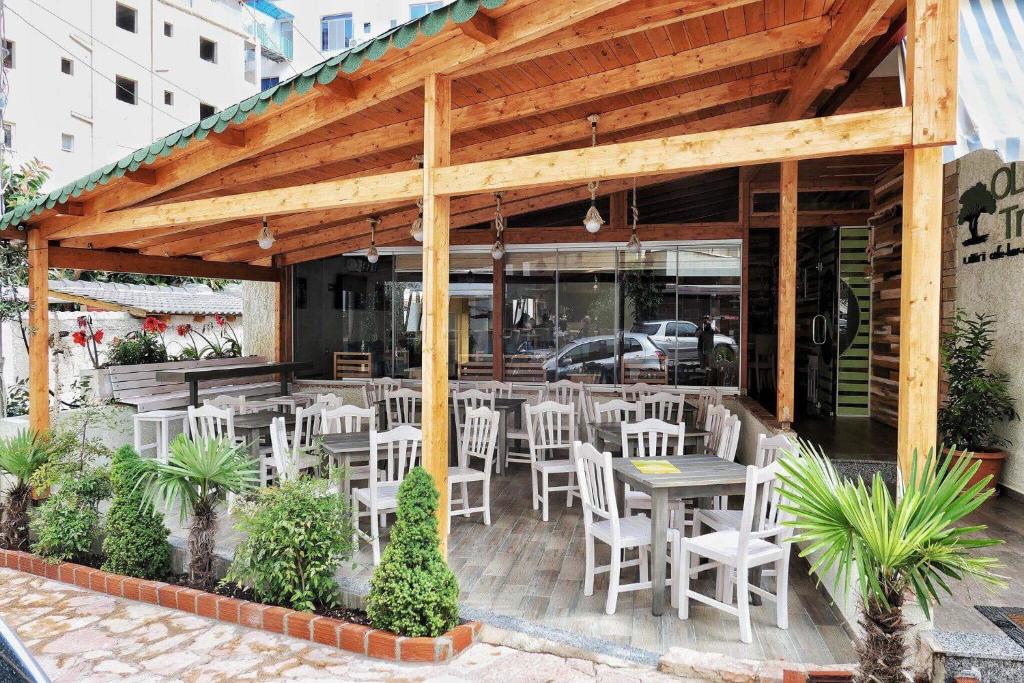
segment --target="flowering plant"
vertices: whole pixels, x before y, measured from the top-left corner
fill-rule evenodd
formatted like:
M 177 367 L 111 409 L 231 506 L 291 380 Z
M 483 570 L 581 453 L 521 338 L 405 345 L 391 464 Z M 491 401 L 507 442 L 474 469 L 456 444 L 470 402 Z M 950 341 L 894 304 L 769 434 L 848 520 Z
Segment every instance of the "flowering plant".
M 208 324 L 198 328 L 190 324 L 181 324 L 176 327 L 177 334 L 183 338 L 188 337 L 188 343 L 183 342 L 183 347 L 180 358 L 184 359 L 221 358 L 237 357 L 241 355 L 241 348 L 234 331 L 224 316 L 217 314 L 214 318 L 214 325 L 222 328 L 227 327 L 227 333 L 224 337 L 210 333 L 216 331 L 214 327 Z M 205 347 L 201 349 L 196 337 L 204 343 Z
M 104 330 L 100 329 L 94 329 L 91 317 L 83 315 L 78 317 L 77 322 L 79 329 L 72 333 L 72 341 L 77 344 L 85 348 L 93 365 L 94 369 L 99 369 L 101 366 L 99 356 L 98 345 L 102 344 L 104 334 Z

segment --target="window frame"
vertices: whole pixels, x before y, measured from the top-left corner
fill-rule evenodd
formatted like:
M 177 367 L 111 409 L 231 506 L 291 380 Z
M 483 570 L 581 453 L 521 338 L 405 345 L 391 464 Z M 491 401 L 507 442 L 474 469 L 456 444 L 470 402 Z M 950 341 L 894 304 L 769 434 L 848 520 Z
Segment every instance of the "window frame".
M 16 45 L 15 41 L 5 38 L 3 47 L 5 52 L 2 59 L 4 69 L 13 70 L 16 66 Z
M 174 106 L 174 92 L 170 90 L 164 90 L 164 106 Z
M 200 101 L 199 104 L 199 112 L 200 120 L 207 118 L 215 114 L 218 110 L 216 106 L 211 104 Z M 203 112 L 204 107 L 208 107 L 210 109 L 209 113 L 204 115 Z
M 410 20 L 418 19 L 443 6 L 443 2 L 435 0 L 431 1 L 423 2 L 414 2 L 409 4 Z M 416 14 L 414 8 L 421 9 L 422 13 L 420 14 Z
M 4 149 L 11 150 L 15 150 L 15 126 L 14 122 L 5 120 L 3 123 L 2 129 L 0 129 L 0 145 L 2 145 Z
M 344 12 L 340 13 L 321 16 L 321 51 L 328 52 L 343 50 L 348 47 L 354 36 L 354 27 L 353 16 L 351 12 Z M 341 27 L 341 36 L 340 45 L 336 47 L 331 46 L 334 41 L 330 40 L 333 34 L 332 28 L 336 25 Z
M 219 51 L 217 42 L 203 36 L 199 36 L 199 57 L 201 61 L 203 61 L 214 64 L 218 64 L 218 53 Z M 212 58 L 208 59 L 203 56 L 204 46 L 211 45 L 212 47 Z
M 120 102 L 134 106 L 138 104 L 138 81 L 129 77 L 120 75 L 115 75 L 115 99 Z M 131 96 L 131 101 L 118 96 L 123 92 L 130 92 Z M 122 85 L 122 81 L 131 83 L 131 87 L 130 91 Z
M 66 57 L 60 57 L 60 65 L 61 73 L 65 75 L 74 76 L 74 60 L 70 58 Z
M 163 33 L 164 37 L 173 38 L 174 36 L 174 25 L 172 22 L 164 21 L 163 24 Z
M 75 150 L 75 138 L 74 134 L 68 133 L 61 133 L 61 151 L 69 153 L 73 153 Z M 64 144 L 70 139 L 70 145 Z
M 115 26 L 121 29 L 134 34 L 138 34 L 138 9 L 136 8 L 121 2 L 115 2 Z M 131 29 L 121 25 L 122 10 L 126 10 L 131 12 Z

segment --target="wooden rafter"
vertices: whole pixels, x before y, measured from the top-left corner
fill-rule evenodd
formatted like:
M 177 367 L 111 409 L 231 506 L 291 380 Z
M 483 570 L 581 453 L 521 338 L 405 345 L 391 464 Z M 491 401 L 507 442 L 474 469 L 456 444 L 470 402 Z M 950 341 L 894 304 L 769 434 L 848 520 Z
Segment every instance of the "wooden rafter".
M 105 271 L 174 276 L 190 276 L 225 279 L 278 282 L 282 276 L 278 269 L 253 266 L 242 263 L 209 262 L 191 258 L 171 258 L 141 255 L 135 253 L 59 247 L 49 247 L 49 267 L 78 270 Z

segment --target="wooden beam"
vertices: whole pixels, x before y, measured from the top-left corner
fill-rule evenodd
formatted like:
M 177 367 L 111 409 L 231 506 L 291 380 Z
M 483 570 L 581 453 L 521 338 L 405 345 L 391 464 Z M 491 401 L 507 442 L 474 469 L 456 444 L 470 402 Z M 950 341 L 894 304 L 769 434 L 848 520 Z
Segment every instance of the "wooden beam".
M 751 185 L 752 167 L 742 167 L 739 171 L 739 190 L 738 194 L 739 204 L 739 217 L 742 233 L 741 272 L 741 310 L 740 319 L 741 331 L 739 344 L 740 352 L 740 362 L 739 386 L 742 393 L 749 393 L 748 383 L 749 375 L 748 369 L 749 357 L 749 285 L 750 235 Z
M 57 215 L 70 216 L 85 216 L 85 211 L 83 205 L 77 202 L 68 202 L 63 204 L 59 204 L 54 207 L 55 212 Z
M 814 51 L 797 78 L 794 86 L 780 105 L 777 120 L 783 121 L 802 118 L 812 104 L 823 91 L 833 74 L 844 66 L 857 48 L 875 32 L 885 12 L 892 4 L 893 0 L 845 0 L 836 6 L 831 15 L 831 27 L 820 46 Z
M 0 231 L 0 240 L 27 241 L 27 231 L 22 231 L 15 229 L 4 229 Z
M 424 163 L 422 177 L 424 239 L 423 244 L 423 308 L 425 319 L 423 339 L 422 372 L 423 409 L 422 414 L 424 468 L 431 474 L 440 495 L 437 512 L 441 553 L 447 555 L 447 534 L 449 512 L 448 477 L 449 410 L 448 406 L 449 244 L 450 198 L 435 192 L 435 173 L 449 164 L 451 155 L 451 82 L 447 77 L 433 74 L 424 81 Z
M 459 33 L 417 53 L 415 59 L 400 59 L 388 62 L 379 68 L 364 67 L 362 77 L 352 81 L 356 97 L 346 105 L 324 106 L 319 88 L 314 88 L 284 110 L 274 108 L 245 125 L 247 145 L 243 148 L 228 150 L 213 143 L 194 146 L 175 155 L 157 169 L 158 183 L 149 187 L 132 183 L 114 183 L 106 190 L 89 197 L 85 202 L 90 216 L 138 203 L 239 161 L 254 156 L 302 135 L 359 112 L 368 107 L 417 88 L 428 74 L 464 68 L 495 54 L 499 54 L 618 6 L 628 0 L 568 0 L 554 4 L 546 0 L 534 0 L 496 19 L 499 41 L 486 45 Z M 53 231 L 44 219 L 38 223 L 49 235 Z
M 628 215 L 629 209 L 629 191 L 621 191 L 610 194 L 609 227 L 613 229 L 625 229 L 629 221 Z
M 959 3 L 948 0 L 907 0 L 908 28 L 906 58 L 907 87 L 906 102 L 913 110 L 913 142 L 914 146 L 953 144 L 956 140 L 958 46 L 959 36 Z
M 893 21 L 888 31 L 876 41 L 852 71 L 847 82 L 836 89 L 816 111 L 816 116 L 827 116 L 836 113 L 842 105 L 901 43 L 906 34 L 906 11 L 904 10 Z
M 207 139 L 213 143 L 220 146 L 230 148 L 244 148 L 246 145 L 246 139 L 245 130 L 238 128 L 228 128 L 219 133 L 211 132 Z
M 478 10 L 476 14 L 469 20 L 458 24 L 459 29 L 467 36 L 481 43 L 486 44 L 495 43 L 498 39 L 498 31 L 495 21 L 484 13 L 483 10 Z
M 463 164 L 437 170 L 435 181 L 438 192 L 459 195 L 600 180 L 723 168 L 775 161 L 790 161 L 848 154 L 861 154 L 902 150 L 910 144 L 910 109 L 903 107 L 883 110 L 685 135 L 485 162 Z
M 799 229 L 846 226 L 861 226 L 866 225 L 868 220 L 875 214 L 870 211 L 858 211 L 844 212 L 800 211 L 797 218 L 797 224 Z M 778 229 L 779 225 L 779 214 L 758 214 L 749 216 L 748 227 L 753 230 Z
M 781 163 L 780 198 L 780 213 L 778 288 L 777 360 L 777 418 L 787 427 L 794 419 L 796 318 L 797 203 L 798 165 L 794 160 Z
M 49 430 L 49 375 L 49 323 L 48 310 L 49 296 L 48 273 L 48 243 L 36 228 L 28 232 L 27 248 L 28 253 L 29 363 L 29 425 L 31 429 L 40 434 Z
M 135 171 L 128 172 L 122 177 L 128 182 L 140 185 L 153 186 L 157 184 L 158 180 L 156 170 L 149 168 L 140 168 Z
M 174 276 L 183 276 L 277 282 L 281 276 L 277 269 L 238 263 L 211 262 L 192 258 L 173 258 L 144 255 L 132 253 L 58 247 L 50 247 L 49 252 L 49 267 L 86 270 L 135 273 Z
M 99 310 L 103 310 L 121 312 L 126 312 L 134 317 L 143 318 L 147 316 L 148 312 L 142 308 L 131 306 L 127 306 L 105 301 L 101 301 L 91 297 L 77 295 L 51 290 L 49 295 L 51 299 L 73 303 Z

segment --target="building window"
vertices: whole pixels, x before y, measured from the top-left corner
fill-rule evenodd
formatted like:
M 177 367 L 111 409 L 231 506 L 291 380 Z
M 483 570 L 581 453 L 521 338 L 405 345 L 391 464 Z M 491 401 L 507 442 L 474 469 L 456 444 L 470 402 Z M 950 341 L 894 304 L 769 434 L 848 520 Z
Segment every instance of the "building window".
M 137 81 L 121 76 L 115 76 L 115 95 L 116 99 L 129 104 L 135 105 L 137 102 Z
M 61 147 L 62 151 L 69 152 L 74 152 L 74 135 L 65 133 L 61 135 Z
M 3 68 L 12 69 L 15 67 L 15 43 L 10 40 L 5 40 L 3 44 Z
M 137 13 L 136 9 L 120 3 L 116 3 L 115 10 L 115 22 L 116 26 L 124 30 L 134 33 L 137 31 Z
M 164 90 L 164 104 L 168 106 L 173 106 L 174 102 L 174 93 L 168 90 Z
M 397 19 L 391 19 L 390 22 L 390 26 L 391 28 L 395 28 L 396 27 L 398 23 Z
M 4 148 L 10 150 L 14 148 L 14 124 L 10 122 L 4 122 L 3 125 L 3 140 L 2 140 Z
M 200 102 L 199 107 L 199 111 L 200 119 L 204 119 L 211 116 L 215 114 L 217 110 L 214 106 L 209 104 Z
M 353 33 L 352 15 L 347 13 L 322 17 L 321 22 L 322 51 L 332 51 L 344 49 L 351 44 Z
M 363 30 L 364 34 L 370 34 L 372 31 L 372 23 L 370 22 L 365 22 L 363 25 Z
M 174 28 L 172 23 L 168 22 L 163 22 L 163 33 L 165 37 L 173 37 L 173 32 Z
M 201 37 L 199 39 L 199 55 L 201 59 L 215 64 L 217 60 L 217 45 L 214 41 Z
M 68 58 L 61 58 L 61 73 L 68 75 L 73 75 L 74 71 L 74 64 L 72 60 Z
M 244 77 L 247 83 L 255 83 L 257 74 L 256 45 L 247 41 L 244 45 Z
M 442 6 L 443 2 L 435 1 L 437 2 L 430 2 L 410 3 L 410 19 L 417 19 Z
M 267 77 L 261 79 L 261 91 L 266 90 L 277 85 L 280 81 L 280 77 Z

